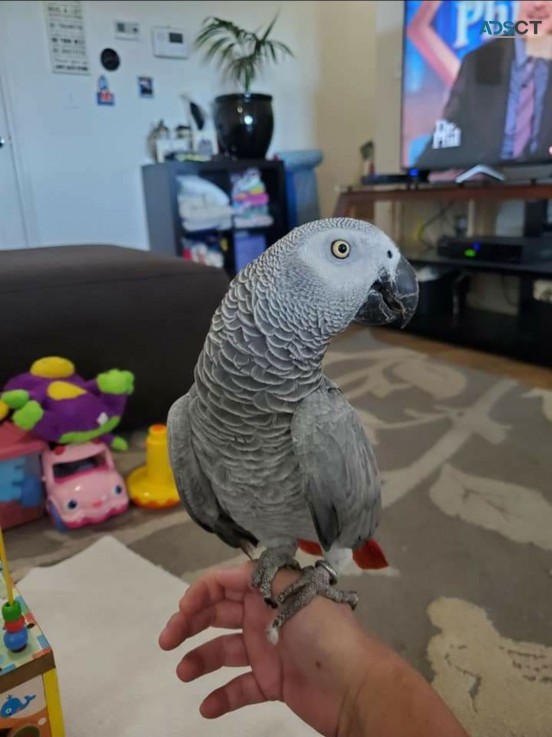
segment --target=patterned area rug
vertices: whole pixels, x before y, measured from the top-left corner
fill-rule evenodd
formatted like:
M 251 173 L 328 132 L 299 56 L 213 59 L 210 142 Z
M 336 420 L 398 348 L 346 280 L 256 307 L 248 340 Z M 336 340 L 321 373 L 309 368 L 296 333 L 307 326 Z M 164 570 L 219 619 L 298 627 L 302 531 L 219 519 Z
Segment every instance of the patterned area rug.
M 359 412 L 376 451 L 384 482 L 384 514 L 378 537 L 392 566 L 382 572 L 360 574 L 355 570 L 341 580 L 342 587 L 358 589 L 361 599 L 357 612 L 361 621 L 394 647 L 430 679 L 472 735 L 549 737 L 552 732 L 552 501 L 550 454 L 552 450 L 552 393 L 528 388 L 514 381 L 439 362 L 413 350 L 379 343 L 368 330 L 359 330 L 335 342 L 326 359 L 326 372 L 340 385 Z M 204 569 L 215 564 L 231 565 L 242 557 L 191 523 L 182 509 L 158 513 L 135 509 L 101 526 L 63 534 L 52 529 L 46 519 L 7 532 L 7 546 L 17 577 L 35 565 L 48 565 L 74 555 L 107 532 L 134 551 L 188 582 Z M 116 460 L 124 472 L 142 463 L 144 434 L 133 435 L 131 451 Z

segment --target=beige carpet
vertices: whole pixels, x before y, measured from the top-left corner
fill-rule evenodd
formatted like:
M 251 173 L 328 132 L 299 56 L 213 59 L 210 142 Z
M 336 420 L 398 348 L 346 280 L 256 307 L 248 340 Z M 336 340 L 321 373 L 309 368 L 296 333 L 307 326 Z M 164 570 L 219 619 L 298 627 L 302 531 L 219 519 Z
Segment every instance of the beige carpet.
M 514 381 L 439 362 L 413 350 L 381 344 L 367 331 L 355 331 L 335 343 L 328 355 L 325 367 L 356 407 L 373 442 L 384 479 L 384 515 L 378 536 L 392 567 L 379 575 L 351 573 L 341 582 L 345 588 L 355 587 L 360 593 L 359 619 L 408 659 L 434 684 L 474 736 L 549 737 L 552 733 L 552 559 L 552 393 L 531 389 Z M 202 569 L 215 564 L 228 565 L 241 558 L 235 552 L 191 523 L 182 509 L 156 514 L 133 508 L 128 514 L 98 527 L 60 535 L 45 519 L 8 532 L 7 543 L 13 566 L 20 575 L 34 565 L 49 565 L 71 557 L 108 533 L 135 552 L 183 580 L 191 581 Z M 143 434 L 135 435 L 130 453 L 117 458 L 125 471 L 141 462 Z

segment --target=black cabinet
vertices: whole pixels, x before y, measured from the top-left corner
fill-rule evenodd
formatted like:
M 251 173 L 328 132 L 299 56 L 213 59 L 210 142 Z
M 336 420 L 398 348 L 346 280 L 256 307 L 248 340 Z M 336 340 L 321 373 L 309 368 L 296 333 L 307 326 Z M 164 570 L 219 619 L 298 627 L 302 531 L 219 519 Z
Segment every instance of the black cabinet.
M 403 253 L 415 267 L 430 266 L 443 270 L 444 276 L 439 280 L 420 283 L 420 306 L 407 328 L 409 332 L 426 337 L 508 356 L 528 362 L 552 367 L 552 304 L 534 299 L 534 285 L 537 280 L 552 281 L 552 262 L 542 262 L 517 264 L 494 262 L 485 262 L 469 259 L 451 259 L 432 254 L 422 255 Z M 519 277 L 519 301 L 516 314 L 505 314 L 469 307 L 465 298 L 470 275 L 478 272 Z
M 142 171 L 150 249 L 155 252 L 182 256 L 186 238 L 197 236 L 197 231 L 189 232 L 185 226 L 181 211 L 183 199 L 181 177 L 196 176 L 213 183 L 231 199 L 233 183 L 237 177 L 252 169 L 258 170 L 268 201 L 268 210 L 272 224 L 250 225 L 233 217 L 223 227 L 207 228 L 219 234 L 224 260 L 224 266 L 231 276 L 236 272 L 236 247 L 239 240 L 250 235 L 262 236 L 267 248 L 288 232 L 288 225 L 285 172 L 281 161 L 220 159 L 206 162 L 181 162 L 171 161 L 143 166 Z

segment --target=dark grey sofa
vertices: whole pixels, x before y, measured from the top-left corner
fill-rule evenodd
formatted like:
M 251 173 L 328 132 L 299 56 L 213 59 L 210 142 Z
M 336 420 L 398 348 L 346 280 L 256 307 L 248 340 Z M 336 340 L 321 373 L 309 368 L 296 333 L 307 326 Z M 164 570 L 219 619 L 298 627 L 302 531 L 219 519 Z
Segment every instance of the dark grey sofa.
M 35 359 L 47 355 L 61 355 L 71 359 L 80 374 L 87 378 L 112 367 L 129 369 L 136 374 L 135 392 L 129 401 L 121 428 L 131 429 L 164 420 L 172 402 L 189 388 L 193 380 L 193 369 L 209 327 L 212 315 L 228 287 L 228 278 L 222 270 L 134 249 L 102 245 L 80 245 L 0 251 L 0 389 L 11 376 L 26 370 Z

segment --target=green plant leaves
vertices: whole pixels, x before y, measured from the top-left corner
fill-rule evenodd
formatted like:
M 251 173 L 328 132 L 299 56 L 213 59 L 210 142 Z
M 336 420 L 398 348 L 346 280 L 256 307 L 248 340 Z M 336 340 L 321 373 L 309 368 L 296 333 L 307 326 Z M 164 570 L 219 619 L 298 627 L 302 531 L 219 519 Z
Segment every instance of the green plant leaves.
M 279 14 L 277 12 L 274 17 L 270 23 L 269 24 L 265 32 L 261 38 L 259 42 L 264 43 L 267 39 L 273 28 L 275 24 Z
M 217 66 L 222 69 L 225 76 L 230 78 L 242 87 L 247 94 L 250 90 L 251 85 L 266 63 L 270 62 L 275 63 L 282 57 L 286 55 L 293 56 L 291 49 L 284 43 L 268 39 L 278 17 L 277 13 L 263 33 L 246 31 L 230 21 L 213 16 L 207 17 L 203 22 L 202 27 L 195 40 L 195 47 L 205 49 L 204 61 L 216 60 Z

